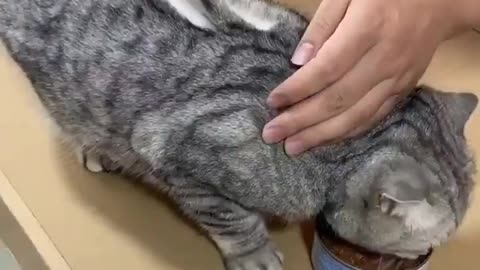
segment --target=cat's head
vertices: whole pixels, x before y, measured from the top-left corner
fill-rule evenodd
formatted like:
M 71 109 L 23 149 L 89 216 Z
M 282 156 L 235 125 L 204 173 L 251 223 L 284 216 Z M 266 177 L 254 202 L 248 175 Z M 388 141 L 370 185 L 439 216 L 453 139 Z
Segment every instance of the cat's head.
M 397 111 L 379 127 L 358 142 L 366 145 L 371 144 L 369 153 L 346 182 L 346 199 L 339 208 L 325 212 L 327 220 L 336 232 L 345 239 L 375 251 L 394 254 L 404 257 L 415 257 L 427 253 L 431 248 L 443 243 L 455 230 L 462 220 L 468 205 L 473 183 L 473 177 L 475 166 L 464 137 L 464 126 L 477 105 L 476 95 L 464 93 L 446 93 L 424 87 L 413 96 L 409 102 Z

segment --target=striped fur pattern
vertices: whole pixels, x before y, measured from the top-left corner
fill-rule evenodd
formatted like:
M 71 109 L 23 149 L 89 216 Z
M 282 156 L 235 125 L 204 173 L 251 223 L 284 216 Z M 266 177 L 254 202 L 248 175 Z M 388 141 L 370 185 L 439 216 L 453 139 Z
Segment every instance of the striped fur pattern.
M 341 237 L 374 250 L 413 258 L 447 239 L 463 219 L 472 187 L 473 160 L 468 151 L 463 132 L 464 125 L 476 106 L 476 98 L 470 94 L 453 94 L 422 88 L 377 128 L 366 135 L 340 144 L 315 149 L 297 158 L 287 157 L 281 145 L 265 145 L 260 138 L 261 127 L 277 112 L 268 110 L 264 101 L 270 90 L 295 71 L 288 61 L 306 25 L 305 20 L 293 12 L 264 2 L 223 0 L 201 1 L 145 0 L 0 0 L 0 36 L 13 57 L 26 73 L 41 101 L 88 169 L 95 171 L 116 171 L 143 178 L 146 184 L 157 187 L 175 201 L 182 212 L 193 220 L 214 240 L 229 270 L 282 269 L 282 256 L 271 241 L 265 225 L 265 216 L 278 216 L 294 222 L 322 213 Z

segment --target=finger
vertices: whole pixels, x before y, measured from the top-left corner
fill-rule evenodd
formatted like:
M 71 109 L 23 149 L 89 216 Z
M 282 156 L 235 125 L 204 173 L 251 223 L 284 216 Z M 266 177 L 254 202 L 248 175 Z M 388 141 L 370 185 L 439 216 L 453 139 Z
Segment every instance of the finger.
M 265 126 L 264 133 L 264 138 L 267 143 L 271 143 L 279 141 L 298 132 L 303 129 L 327 120 L 345 111 L 360 100 L 365 94 L 376 86 L 380 82 L 388 77 L 388 72 L 379 71 L 377 67 L 379 66 L 383 58 L 383 52 L 373 49 L 357 64 L 353 70 L 348 73 L 339 81 L 313 96 L 298 103 L 286 110 Z
M 340 78 L 346 73 L 372 48 L 377 40 L 367 32 L 358 30 L 363 18 L 351 17 L 348 13 L 355 13 L 349 9 L 346 15 L 333 35 L 327 40 L 314 58 L 271 92 L 267 100 L 268 105 L 275 108 L 287 106 L 291 105 L 312 95 L 322 90 Z
M 422 65 L 407 72 L 396 84 L 400 89 L 394 92 L 399 93 L 390 97 L 375 114 L 374 116 L 356 129 L 348 134 L 345 138 L 349 138 L 357 136 L 370 130 L 379 123 L 393 110 L 395 106 L 413 91 L 416 84 L 419 80 L 423 74 L 425 69 Z
M 293 64 L 301 66 L 307 63 L 316 53 L 323 44 L 333 33 L 344 16 L 350 2 L 350 0 L 323 0 L 320 4 L 315 14 L 305 32 L 291 60 Z
M 385 102 L 375 114 L 363 124 L 348 134 L 345 138 L 350 138 L 361 135 L 362 134 L 370 130 L 376 126 L 378 124 L 394 109 L 396 105 L 402 98 L 401 96 L 397 95 L 396 95 L 389 98 Z
M 345 137 L 350 131 L 356 129 L 360 123 L 362 123 L 371 118 L 378 110 L 390 95 L 390 91 L 389 91 L 394 84 L 393 79 L 389 79 L 380 83 L 361 100 L 346 112 L 338 116 L 320 124 L 309 128 L 287 139 L 285 143 L 285 149 L 288 155 L 295 156 L 311 148 L 336 139 Z

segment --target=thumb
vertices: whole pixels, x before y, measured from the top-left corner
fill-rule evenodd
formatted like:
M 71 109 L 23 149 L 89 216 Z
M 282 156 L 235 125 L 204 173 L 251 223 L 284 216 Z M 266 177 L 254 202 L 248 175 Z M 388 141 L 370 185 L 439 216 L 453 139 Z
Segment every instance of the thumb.
M 323 44 L 334 32 L 343 18 L 349 5 L 351 0 L 323 0 L 319 6 L 315 14 L 305 32 L 291 60 L 293 64 L 302 66 L 312 59 Z

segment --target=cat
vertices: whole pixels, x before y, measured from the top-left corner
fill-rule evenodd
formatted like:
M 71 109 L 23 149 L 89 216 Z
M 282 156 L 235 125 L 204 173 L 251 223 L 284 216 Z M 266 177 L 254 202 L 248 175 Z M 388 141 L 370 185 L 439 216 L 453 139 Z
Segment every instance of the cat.
M 269 109 L 265 103 L 268 92 L 298 69 L 288 61 L 308 23 L 300 14 L 271 3 L 253 0 L 0 0 L 0 36 L 13 58 L 25 72 L 44 107 L 87 169 L 94 172 L 115 171 L 142 178 L 145 183 L 167 194 L 184 214 L 195 222 L 215 243 L 228 270 L 282 269 L 283 258 L 268 234 L 265 221 L 268 217 L 280 217 L 292 223 L 322 214 L 339 236 L 374 251 L 412 258 L 425 253 L 448 239 L 462 221 L 467 210 L 472 189 L 475 165 L 464 135 L 464 126 L 477 105 L 477 98 L 471 93 L 448 93 L 421 85 L 377 127 L 366 134 L 337 144 L 315 148 L 295 159 L 286 155 L 281 144 L 267 145 L 261 139 L 261 131 L 266 122 L 278 113 Z

